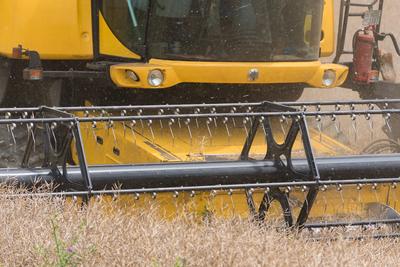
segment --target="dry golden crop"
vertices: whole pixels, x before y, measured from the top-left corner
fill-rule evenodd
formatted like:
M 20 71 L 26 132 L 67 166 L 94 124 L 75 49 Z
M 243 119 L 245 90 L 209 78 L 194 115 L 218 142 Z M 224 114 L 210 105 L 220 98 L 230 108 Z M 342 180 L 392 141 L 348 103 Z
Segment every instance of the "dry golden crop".
M 364 240 L 349 240 L 342 237 L 343 233 L 336 230 L 323 235 L 333 239 L 314 240 L 306 230 L 300 233 L 276 231 L 276 228 L 257 225 L 253 222 L 237 218 L 226 220 L 215 218 L 202 222 L 192 219 L 189 215 L 171 220 L 165 220 L 158 217 L 153 207 L 148 210 L 136 210 L 132 212 L 128 209 L 121 209 L 117 202 L 96 201 L 87 206 L 76 205 L 60 198 L 39 198 L 19 197 L 11 199 L 3 196 L 0 200 L 0 264 L 6 266 L 38 265 L 43 266 L 107 266 L 277 266 L 380 266 L 397 266 L 400 251 L 398 239 Z

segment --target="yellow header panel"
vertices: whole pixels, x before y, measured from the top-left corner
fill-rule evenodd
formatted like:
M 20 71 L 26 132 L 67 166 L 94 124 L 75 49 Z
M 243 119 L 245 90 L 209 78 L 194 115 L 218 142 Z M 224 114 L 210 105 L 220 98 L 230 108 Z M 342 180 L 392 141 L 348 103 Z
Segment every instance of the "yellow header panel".
M 91 13 L 91 0 L 0 0 L 0 55 L 7 56 L 11 56 L 12 49 L 20 44 L 25 48 L 38 51 L 43 59 L 89 59 L 93 58 L 92 36 Z

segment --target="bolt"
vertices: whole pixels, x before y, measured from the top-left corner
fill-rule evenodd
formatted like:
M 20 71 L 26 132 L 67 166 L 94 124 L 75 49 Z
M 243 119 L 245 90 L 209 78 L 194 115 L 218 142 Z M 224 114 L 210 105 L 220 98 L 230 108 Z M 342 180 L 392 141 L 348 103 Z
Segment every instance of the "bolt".
M 376 190 L 378 185 L 376 184 L 378 183 L 374 183 L 372 186 L 372 189 L 375 190 Z
M 214 197 L 217 193 L 217 191 L 216 190 L 212 190 L 211 192 L 211 196 Z

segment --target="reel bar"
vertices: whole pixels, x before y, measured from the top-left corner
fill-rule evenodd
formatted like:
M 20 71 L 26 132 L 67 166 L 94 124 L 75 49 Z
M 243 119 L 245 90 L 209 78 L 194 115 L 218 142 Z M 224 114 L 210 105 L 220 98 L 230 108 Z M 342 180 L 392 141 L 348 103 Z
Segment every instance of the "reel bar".
M 236 118 L 253 116 L 256 117 L 264 117 L 268 116 L 273 117 L 278 117 L 283 115 L 287 117 L 295 117 L 303 115 L 307 117 L 314 116 L 330 116 L 337 115 L 335 116 L 354 115 L 375 115 L 396 114 L 400 114 L 400 109 L 390 109 L 386 110 L 352 111 L 338 111 L 330 112 L 326 111 L 314 112 L 264 112 L 242 113 L 217 113 L 195 114 L 183 114 L 153 115 L 129 116 L 121 116 L 99 117 L 95 117 L 77 118 L 78 121 L 83 122 L 91 122 L 95 121 L 100 122 L 108 121 L 112 120 L 112 121 L 143 120 L 173 119 L 183 119 L 187 118 L 191 119 L 202 118 Z M 10 121 L 4 122 L 0 120 L 0 124 L 5 124 L 10 123 Z M 48 120 L 47 122 L 52 122 Z
M 65 197 L 95 195 L 124 195 L 137 194 L 160 193 L 191 192 L 220 191 L 255 189 L 263 189 L 267 190 L 273 188 L 286 188 L 290 187 L 293 188 L 305 186 L 307 187 L 316 186 L 328 186 L 365 184 L 394 184 L 400 182 L 400 178 L 383 178 L 381 179 L 363 179 L 362 181 L 351 179 L 353 180 L 323 180 L 319 182 L 312 181 L 294 182 L 281 182 L 263 183 L 241 184 L 225 184 L 198 186 L 183 186 L 169 187 L 126 189 L 103 189 L 88 191 L 60 191 L 36 193 L 0 194 L 0 196 L 11 197 L 24 197 L 28 196 L 45 197 Z M 28 181 L 38 186 L 38 182 L 51 182 L 53 178 L 49 173 L 45 174 L 35 181 Z M 15 178 L 7 180 L 15 182 Z
M 214 108 L 229 107 L 252 107 L 259 106 L 263 104 L 263 102 L 257 102 L 253 103 L 230 103 L 200 104 L 175 104 L 167 105 L 169 104 L 161 105 L 139 105 L 117 106 L 103 106 L 71 107 L 60 107 L 59 109 L 70 112 L 85 111 L 108 110 L 120 110 L 155 109 L 165 109 L 188 108 L 209 108 L 216 107 Z M 295 107 L 300 106 L 306 105 L 313 106 L 319 105 L 323 106 L 336 105 L 357 105 L 380 104 L 386 104 L 400 103 L 400 99 L 376 99 L 372 100 L 336 101 L 320 101 L 286 102 L 277 102 L 276 104 Z M 0 109 L 0 114 L 4 110 Z
M 87 167 L 94 189 L 99 189 L 116 184 L 123 184 L 124 188 L 137 188 L 132 192 L 178 191 L 251 188 L 267 187 L 308 186 L 336 185 L 386 183 L 395 183 L 400 182 L 400 178 L 385 178 L 389 177 L 397 177 L 400 172 L 400 155 L 378 155 L 374 156 L 358 156 L 331 158 L 317 158 L 316 162 L 321 178 L 320 180 L 299 180 L 294 174 L 290 174 L 285 168 L 278 167 L 273 160 L 252 161 L 191 162 L 187 163 L 120 165 L 91 166 Z M 0 182 L 15 182 L 29 186 L 35 185 L 39 181 L 46 183 L 62 183 L 66 185 L 83 185 L 83 179 L 80 168 L 76 167 L 67 167 L 65 177 L 62 179 L 54 174 L 54 169 L 45 168 L 23 169 L 0 169 Z M 293 166 L 297 173 L 306 173 L 310 170 L 306 159 L 293 159 Z
M 306 228 L 320 228 L 339 227 L 363 226 L 370 225 L 372 226 L 374 225 L 385 224 L 400 224 L 400 219 L 383 219 L 381 220 L 367 220 L 351 222 L 328 222 L 312 223 L 308 223 L 303 226 Z
M 340 238 L 335 238 L 319 237 L 315 237 L 307 238 L 307 240 L 312 241 L 318 242 L 322 241 L 325 242 L 329 241 L 331 242 L 336 241 L 340 239 L 346 240 L 357 241 L 371 240 L 376 239 L 374 240 L 391 239 L 395 239 L 400 238 L 400 233 L 391 233 L 387 234 L 375 234 L 369 235 L 349 236 L 344 236 Z
M 49 109 L 67 112 L 72 112 L 89 111 L 96 112 L 100 111 L 141 110 L 154 110 L 161 109 L 165 110 L 184 109 L 193 109 L 197 108 L 201 110 L 211 108 L 244 108 L 263 107 L 267 102 L 260 102 L 256 103 L 226 103 L 204 104 L 178 104 L 170 105 L 166 104 L 160 105 L 139 105 L 131 106 L 133 105 L 117 106 L 92 106 L 70 107 L 53 107 Z M 294 107 L 309 106 L 313 107 L 324 106 L 337 106 L 339 105 L 344 107 L 349 106 L 356 107 L 354 106 L 364 105 L 393 104 L 400 103 L 400 99 L 378 99 L 374 100 L 341 101 L 323 101 L 317 102 L 313 101 L 297 102 L 291 102 L 273 103 L 271 104 L 288 107 Z M 41 111 L 44 107 L 39 107 L 35 108 L 0 108 L 0 113 L 29 113 Z M 383 110 L 390 110 L 386 108 Z
M 302 116 L 303 115 L 307 117 L 322 116 L 326 116 L 365 115 L 377 115 L 396 114 L 400 114 L 400 109 L 389 109 L 387 110 L 376 110 L 360 111 L 356 110 L 352 111 L 336 111 L 330 112 L 326 111 L 304 112 L 265 112 L 243 113 L 216 113 L 194 114 L 179 114 L 157 115 L 146 115 L 124 116 L 109 116 L 87 117 L 74 117 L 68 118 L 64 117 L 42 118 L 20 118 L 0 119 L 0 125 L 12 124 L 13 123 L 19 124 L 36 123 L 50 123 L 54 122 L 67 123 L 73 123 L 77 121 L 82 123 L 93 122 L 122 121 L 137 120 L 152 120 L 175 119 L 183 119 L 190 118 L 188 119 L 213 118 L 237 118 L 253 116 L 254 117 L 277 117 L 281 116 L 292 117 Z
M 400 103 L 400 99 L 369 99 L 367 100 L 347 100 L 327 101 L 308 101 L 288 102 L 280 102 L 279 104 L 283 105 L 294 106 L 310 105 L 311 106 L 322 105 L 320 106 L 333 105 L 358 105 L 379 104 L 386 104 L 384 103 L 391 104 Z

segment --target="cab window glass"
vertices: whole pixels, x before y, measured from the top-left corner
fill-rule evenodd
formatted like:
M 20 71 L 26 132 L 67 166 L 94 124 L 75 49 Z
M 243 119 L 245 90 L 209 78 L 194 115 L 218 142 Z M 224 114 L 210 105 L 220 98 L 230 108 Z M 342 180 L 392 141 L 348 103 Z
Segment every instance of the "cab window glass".
M 100 10 L 106 22 L 114 34 L 124 46 L 137 53 L 142 54 L 145 40 L 146 26 L 148 15 L 149 0 L 103 0 L 100 4 Z

